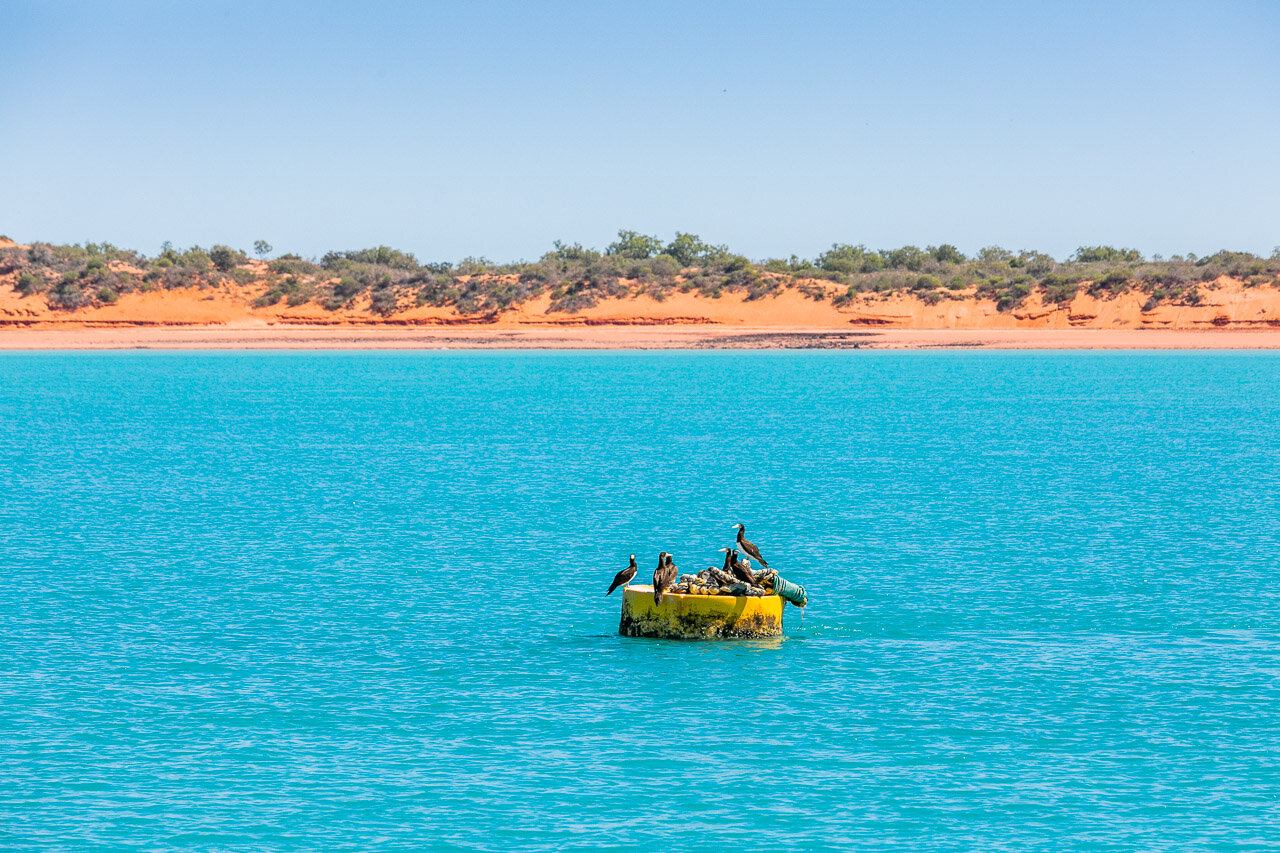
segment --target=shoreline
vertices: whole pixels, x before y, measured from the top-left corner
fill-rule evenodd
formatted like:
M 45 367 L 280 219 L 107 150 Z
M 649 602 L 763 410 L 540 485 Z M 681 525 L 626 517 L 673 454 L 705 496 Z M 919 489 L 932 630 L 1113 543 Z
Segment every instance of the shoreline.
M 1202 349 L 1227 350 L 1280 349 L 1280 329 L 1171 330 L 1167 329 L 838 329 L 809 327 L 725 326 L 716 324 L 551 326 L 533 324 L 518 326 L 420 326 L 416 327 L 216 325 L 0 329 L 0 351 L 161 349 L 169 350 L 306 349 L 599 349 L 603 350 L 700 349 L 1102 349 Z

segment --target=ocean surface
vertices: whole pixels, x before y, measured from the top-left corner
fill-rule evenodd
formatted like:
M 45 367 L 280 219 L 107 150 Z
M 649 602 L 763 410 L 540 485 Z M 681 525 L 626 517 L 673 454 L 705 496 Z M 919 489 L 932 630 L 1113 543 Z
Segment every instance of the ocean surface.
M 0 848 L 19 850 L 852 850 L 1238 850 L 1280 848 L 1280 355 L 1259 353 L 761 352 L 153 352 L 0 354 Z M 645 583 L 664 548 L 685 572 L 717 563 L 739 520 L 775 568 L 810 591 L 807 610 L 787 609 L 785 639 L 755 642 L 670 642 L 617 637 L 620 597 L 602 592 L 635 551 Z

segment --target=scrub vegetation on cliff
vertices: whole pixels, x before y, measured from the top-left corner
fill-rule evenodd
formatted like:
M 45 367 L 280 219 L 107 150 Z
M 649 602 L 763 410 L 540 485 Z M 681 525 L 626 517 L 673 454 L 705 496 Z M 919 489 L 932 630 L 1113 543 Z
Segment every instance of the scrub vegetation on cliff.
M 471 256 L 456 262 L 421 262 L 412 254 L 383 246 L 350 251 L 331 251 L 316 259 L 287 254 L 271 257 L 272 247 L 261 239 L 254 244 L 255 261 L 246 252 L 224 245 L 178 249 L 166 243 L 155 257 L 105 243 L 18 246 L 0 240 L 0 277 L 25 297 L 46 300 L 51 309 L 68 311 L 113 304 L 125 293 L 184 288 L 220 288 L 232 282 L 255 290 L 254 306 L 315 304 L 333 312 L 360 303 L 383 317 L 423 305 L 451 308 L 464 315 L 498 315 L 536 297 L 549 295 L 551 312 L 575 312 L 605 299 L 647 296 L 660 301 L 679 291 L 714 299 L 733 291 L 753 300 L 791 289 L 838 306 L 865 294 L 910 294 L 932 305 L 947 299 L 991 299 L 1000 311 L 1013 310 L 1036 292 L 1046 304 L 1067 304 L 1082 290 L 1101 298 L 1136 291 L 1146 295 L 1147 311 L 1162 304 L 1197 305 L 1205 285 L 1227 275 L 1251 286 L 1280 284 L 1280 246 L 1268 259 L 1246 252 L 1222 250 L 1205 256 L 1146 257 L 1136 249 L 1086 245 L 1062 261 L 1038 251 L 985 247 L 970 258 L 951 245 L 871 250 L 864 245 L 836 244 L 816 257 L 754 260 L 680 231 L 669 241 L 625 229 L 603 251 L 558 241 L 537 260 L 502 264 Z

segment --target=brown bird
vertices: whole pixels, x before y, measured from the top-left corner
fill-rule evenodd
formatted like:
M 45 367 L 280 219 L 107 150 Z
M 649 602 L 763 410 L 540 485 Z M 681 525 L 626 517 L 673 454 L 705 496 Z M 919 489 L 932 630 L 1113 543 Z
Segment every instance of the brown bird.
M 747 563 L 741 559 L 737 549 L 722 548 L 721 550 L 726 552 L 724 572 L 731 575 L 736 578 L 750 584 L 754 582 L 754 577 Z
M 653 591 L 655 604 L 661 604 L 662 596 L 665 589 L 672 585 L 677 576 L 677 570 L 669 554 L 660 551 L 658 566 L 653 575 Z
M 760 562 L 763 567 L 767 569 L 768 565 L 767 561 L 763 558 L 757 546 L 745 538 L 745 526 L 740 523 L 733 526 L 738 529 L 737 538 L 737 543 L 741 546 L 742 550 L 751 557 Z
M 630 582 L 637 574 L 638 568 L 634 554 L 631 553 L 629 566 L 616 574 L 606 594 L 610 595 L 614 590 L 620 586 L 624 586 Z

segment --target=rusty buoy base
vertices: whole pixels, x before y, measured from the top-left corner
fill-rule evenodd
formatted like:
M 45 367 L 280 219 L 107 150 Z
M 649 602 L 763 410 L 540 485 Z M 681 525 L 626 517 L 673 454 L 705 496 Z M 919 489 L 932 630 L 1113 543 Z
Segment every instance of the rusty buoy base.
M 619 632 L 623 636 L 677 639 L 756 638 L 781 636 L 783 632 L 783 600 L 777 595 L 757 597 L 718 595 L 690 595 L 665 593 L 660 604 L 655 604 L 651 585 L 634 585 L 624 591 Z

